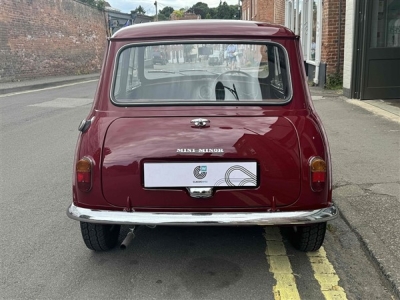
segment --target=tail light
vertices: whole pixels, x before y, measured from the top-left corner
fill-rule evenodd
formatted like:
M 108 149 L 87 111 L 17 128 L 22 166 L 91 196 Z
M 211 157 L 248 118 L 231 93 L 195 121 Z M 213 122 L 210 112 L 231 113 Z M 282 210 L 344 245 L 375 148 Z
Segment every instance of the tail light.
M 83 158 L 77 162 L 76 167 L 76 176 L 78 189 L 84 192 L 88 192 L 91 190 L 92 186 L 92 162 L 89 158 L 85 157 Z
M 314 157 L 310 159 L 310 175 L 311 187 L 313 191 L 318 192 L 322 191 L 324 189 L 326 180 L 326 170 L 327 172 L 326 162 L 320 157 Z

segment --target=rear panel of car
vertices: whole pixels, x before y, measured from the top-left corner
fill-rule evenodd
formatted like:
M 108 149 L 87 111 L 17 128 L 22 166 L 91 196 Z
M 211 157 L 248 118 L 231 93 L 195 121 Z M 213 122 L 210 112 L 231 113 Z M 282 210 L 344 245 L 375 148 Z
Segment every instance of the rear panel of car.
M 183 96 L 179 103 L 148 103 L 148 99 L 136 105 L 124 99 L 113 98 L 112 76 L 104 76 L 98 90 L 97 100 L 91 115 L 96 117 L 93 128 L 81 136 L 79 158 L 86 155 L 94 157 L 95 163 L 92 196 L 74 190 L 74 199 L 82 205 L 90 207 L 108 207 L 119 210 L 129 206 L 139 210 L 183 210 L 187 211 L 234 210 L 276 210 L 299 206 L 312 208 L 326 206 L 330 200 L 330 187 L 318 194 L 310 192 L 308 161 L 311 156 L 318 155 L 329 161 L 329 153 L 325 152 L 325 141 L 314 117 L 303 86 L 305 78 L 298 60 L 298 40 L 271 39 L 287 49 L 290 70 L 294 75 L 289 97 L 270 103 L 242 103 L 231 98 L 230 103 L 219 103 L 213 108 L 210 103 L 188 104 Z M 243 184 L 220 185 L 213 181 L 207 181 L 207 175 L 199 180 L 196 176 L 196 167 L 213 167 L 222 163 L 255 166 L 251 173 L 255 176 L 240 174 Z M 110 47 L 112 53 L 103 73 L 112 74 L 116 69 L 114 57 L 120 49 L 130 44 L 129 40 L 113 42 Z M 204 188 L 212 187 L 212 196 L 208 198 L 194 198 L 190 192 L 191 182 L 202 181 L 198 186 Z M 164 183 L 158 178 L 155 183 L 149 184 L 149 178 L 155 178 L 154 168 L 146 168 L 152 164 L 163 167 L 162 176 L 169 177 Z M 184 182 L 174 179 L 175 173 L 181 174 L 181 164 L 191 165 Z M 197 119 L 205 119 L 210 122 L 204 127 L 196 127 L 192 121 Z
M 132 204 L 136 207 L 213 208 L 246 208 L 278 206 L 288 206 L 297 200 L 300 192 L 300 157 L 297 133 L 290 121 L 283 117 L 271 117 L 259 116 L 234 118 L 226 117 L 210 117 L 203 115 L 210 122 L 206 128 L 197 128 L 191 123 L 192 117 L 163 117 L 122 118 L 116 119 L 108 128 L 104 143 L 102 162 L 102 185 L 104 197 L 112 205 L 125 206 L 127 197 L 132 198 Z M 219 163 L 225 163 L 234 167 L 249 163 L 255 166 L 250 175 L 244 171 L 239 171 L 232 177 L 239 177 L 243 180 L 247 180 L 248 184 L 241 185 L 237 182 L 230 185 L 219 183 L 211 179 L 211 168 Z M 207 199 L 192 198 L 188 190 L 191 187 L 212 187 L 213 196 Z M 150 179 L 160 176 L 151 169 L 145 169 L 145 164 L 156 163 L 163 167 L 169 175 L 156 180 L 151 184 L 146 185 L 145 176 Z M 202 180 L 197 180 L 194 168 L 198 166 L 208 166 L 208 172 Z M 189 169 L 181 172 L 177 169 L 180 164 L 190 164 Z M 179 178 L 183 173 L 186 180 Z M 252 178 L 256 179 L 251 183 Z

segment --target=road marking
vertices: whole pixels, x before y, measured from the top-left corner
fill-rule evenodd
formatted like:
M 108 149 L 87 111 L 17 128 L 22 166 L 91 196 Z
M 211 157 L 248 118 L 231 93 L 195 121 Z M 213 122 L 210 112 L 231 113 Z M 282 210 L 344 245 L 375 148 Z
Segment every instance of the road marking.
M 89 98 L 56 98 L 56 99 L 49 101 L 44 102 L 35 104 L 28 106 L 37 107 L 41 107 L 60 108 L 72 108 L 89 104 L 93 102 L 93 99 Z
M 287 256 L 285 247 L 278 227 L 273 227 L 267 226 L 263 229 L 265 230 L 264 236 L 267 246 L 265 253 L 270 266 L 270 271 L 273 275 L 276 281 L 276 285 L 273 287 L 274 299 L 277 300 L 301 300 L 289 259 Z
M 342 300 L 347 298 L 346 294 L 343 288 L 339 286 L 339 278 L 334 268 L 327 258 L 326 253 L 322 246 L 317 252 L 311 252 L 307 253 L 311 265 L 314 272 L 314 276 L 320 285 L 322 292 L 326 300 Z
M 97 79 L 93 80 L 91 80 L 79 82 L 67 84 L 44 88 L 40 89 L 25 91 L 12 93 L 1 95 L 0 94 L 0 98 L 5 97 L 17 95 L 30 93 L 35 92 L 43 91 L 48 90 L 65 87 L 81 84 L 97 81 L 99 80 Z

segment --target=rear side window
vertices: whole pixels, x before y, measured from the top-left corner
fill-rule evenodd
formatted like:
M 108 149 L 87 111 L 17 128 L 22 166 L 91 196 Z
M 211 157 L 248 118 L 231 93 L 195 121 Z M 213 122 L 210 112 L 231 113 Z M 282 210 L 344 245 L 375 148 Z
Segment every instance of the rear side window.
M 291 97 L 291 81 L 286 50 L 281 45 L 274 43 L 259 44 L 243 43 L 236 44 L 232 43 L 168 44 L 156 44 L 141 46 L 134 45 L 123 48 L 117 56 L 112 89 L 112 101 L 116 104 L 127 105 L 188 104 L 256 104 L 282 104 L 288 102 Z

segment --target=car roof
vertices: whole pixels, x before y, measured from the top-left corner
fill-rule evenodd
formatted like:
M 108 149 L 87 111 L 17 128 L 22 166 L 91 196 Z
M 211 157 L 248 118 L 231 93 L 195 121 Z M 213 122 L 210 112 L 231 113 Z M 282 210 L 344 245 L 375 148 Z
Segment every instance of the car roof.
M 178 38 L 204 38 L 223 37 L 227 39 L 240 37 L 249 39 L 256 38 L 296 38 L 295 34 L 290 30 L 283 26 L 275 25 L 268 23 L 251 21 L 231 20 L 179 20 L 177 21 L 165 21 L 144 23 L 125 27 L 116 32 L 111 38 L 111 40 L 128 40 L 137 39 L 144 40 Z

